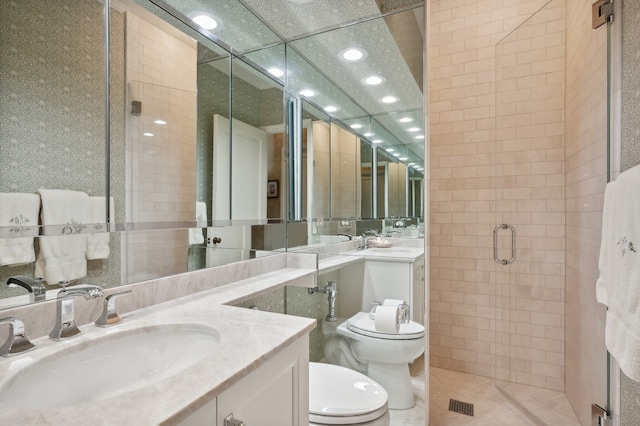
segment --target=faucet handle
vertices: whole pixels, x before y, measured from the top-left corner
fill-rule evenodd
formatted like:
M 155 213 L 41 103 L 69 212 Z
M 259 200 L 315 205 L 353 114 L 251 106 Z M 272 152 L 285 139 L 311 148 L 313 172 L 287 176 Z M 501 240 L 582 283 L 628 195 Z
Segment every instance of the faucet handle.
M 108 296 L 104 299 L 103 306 L 103 310 L 101 316 L 95 321 L 95 325 L 102 327 L 106 327 L 114 325 L 120 323 L 122 319 L 116 311 L 115 307 L 115 303 L 116 299 L 122 296 L 128 295 L 133 293 L 132 289 L 124 292 L 115 293 Z
M 5 356 L 10 356 L 31 350 L 36 346 L 30 342 L 26 335 L 25 330 L 24 322 L 14 317 L 7 317 L 0 320 L 0 324 L 9 324 L 10 328 L 8 337 L 5 343 L 0 348 L 0 355 Z

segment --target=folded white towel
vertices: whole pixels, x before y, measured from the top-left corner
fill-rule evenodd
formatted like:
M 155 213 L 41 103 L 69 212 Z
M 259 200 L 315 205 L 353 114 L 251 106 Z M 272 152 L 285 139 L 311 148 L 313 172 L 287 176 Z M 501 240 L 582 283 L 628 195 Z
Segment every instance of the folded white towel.
M 189 231 L 189 245 L 200 244 L 204 244 L 204 236 L 202 231 L 202 227 L 207 227 L 207 208 L 206 203 L 202 202 L 196 202 L 196 219 L 198 228 L 191 228 Z
M 34 237 L 38 235 L 38 216 L 40 209 L 40 197 L 36 194 L 10 193 L 0 193 L 0 227 L 4 228 L 3 236 L 6 236 L 10 238 L 0 238 L 0 266 L 4 266 L 8 265 L 15 266 L 35 262 Z
M 62 233 L 71 235 L 49 236 L 43 236 L 39 238 L 40 248 L 36 263 L 35 276 L 42 277 L 50 284 L 77 279 L 86 276 L 86 259 L 88 223 L 91 223 L 89 196 L 85 193 L 77 191 L 40 189 L 39 191 L 42 201 L 41 219 L 46 233 L 47 225 L 63 225 Z
M 90 222 L 93 224 L 90 228 L 91 234 L 87 235 L 87 247 L 86 258 L 90 260 L 97 259 L 107 259 L 110 254 L 110 234 L 106 226 L 106 220 L 105 216 L 106 208 L 106 197 L 100 196 L 89 197 L 91 216 Z M 110 222 L 113 222 L 115 214 L 114 198 L 110 196 Z
M 599 263 L 600 275 L 596 284 L 596 297 L 599 302 L 608 306 L 606 317 L 605 338 L 606 347 L 615 358 L 625 374 L 636 381 L 640 381 L 640 165 L 620 174 L 616 181 L 608 184 L 605 193 L 603 212 L 602 237 Z

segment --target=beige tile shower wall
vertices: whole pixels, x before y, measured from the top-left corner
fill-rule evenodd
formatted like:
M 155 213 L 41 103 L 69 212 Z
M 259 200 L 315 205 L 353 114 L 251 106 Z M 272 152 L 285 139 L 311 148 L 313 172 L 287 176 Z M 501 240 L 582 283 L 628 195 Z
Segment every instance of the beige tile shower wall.
M 606 135 L 607 117 L 606 103 L 607 95 L 606 43 L 607 37 L 606 27 L 591 29 L 591 0 L 572 0 L 567 2 L 567 81 L 565 162 L 566 176 L 566 349 L 566 393 L 581 423 L 590 425 L 590 406 L 592 402 L 606 407 L 606 350 L 604 346 L 604 328 L 605 308 L 595 301 L 595 283 L 598 276 L 598 263 L 602 207 L 607 168 Z
M 498 219 L 495 211 L 496 173 L 505 174 L 516 173 L 517 166 L 495 167 L 495 53 L 497 43 L 542 7 L 547 1 L 431 0 L 431 41 L 428 62 L 430 78 L 429 106 L 430 122 L 430 195 L 431 199 L 430 238 L 430 340 L 431 362 L 434 366 L 493 377 L 496 373 L 496 289 L 492 256 L 492 231 Z M 548 290 L 544 282 L 527 296 L 535 298 L 530 302 L 524 297 L 518 304 L 525 308 L 519 332 L 523 335 L 521 352 L 532 374 L 547 365 L 553 365 L 551 381 L 541 380 L 535 383 L 560 389 L 562 374 L 562 299 L 548 304 L 543 298 Z M 562 147 L 544 141 L 542 158 L 531 157 L 524 177 L 519 179 L 514 175 L 509 180 L 527 187 L 506 190 L 520 199 L 515 201 L 515 210 L 520 206 L 535 210 L 541 197 L 551 197 L 550 206 L 562 210 Z M 563 232 L 553 232 L 551 245 L 544 239 L 536 240 L 531 234 L 538 230 L 545 237 L 547 229 L 564 225 L 563 212 L 546 212 L 547 204 L 544 211 L 523 213 L 530 221 L 535 217 L 543 223 L 539 227 L 525 226 L 523 237 L 529 239 L 522 249 L 536 250 L 536 256 L 542 256 L 533 272 L 540 278 L 550 273 L 549 290 L 557 300 L 563 289 L 563 264 L 557 264 Z M 532 67 L 531 78 L 524 78 L 532 89 L 538 79 L 545 79 L 546 70 Z M 547 351 L 532 354 L 531 345 L 540 345 L 557 351 L 552 363 L 547 363 Z M 530 119 L 545 119 L 547 106 L 545 97 L 543 110 L 523 111 Z M 523 125 L 517 137 L 528 139 L 540 136 L 531 127 Z M 563 83 L 563 73 L 562 68 L 552 70 L 554 85 Z M 528 157 L 528 150 L 514 149 L 506 155 L 513 157 Z M 562 124 L 551 124 L 553 141 L 562 133 Z M 548 257 L 555 265 L 547 270 L 544 262 Z M 534 330 L 545 332 L 534 337 L 527 334 Z M 553 332 L 553 340 L 546 335 L 547 327 Z M 560 99 L 550 105 L 555 110 Z M 555 33 L 558 29 L 552 26 L 549 31 Z M 541 44 L 547 35 L 540 34 Z M 525 287 L 534 283 L 524 280 Z
M 126 28 L 128 100 L 142 101 L 142 114 L 138 116 L 129 115 L 128 122 L 127 160 L 128 164 L 127 199 L 129 208 L 127 220 L 136 222 L 160 222 L 191 221 L 195 219 L 196 112 L 197 64 L 197 49 L 196 42 L 179 33 L 172 33 L 160 22 L 150 22 L 132 13 L 127 13 Z M 183 272 L 187 270 L 188 237 L 186 231 L 164 231 L 160 237 L 158 233 L 140 232 L 127 237 L 127 281 Z M 153 122 L 158 119 L 166 121 L 164 126 Z M 144 136 L 148 132 L 154 136 Z

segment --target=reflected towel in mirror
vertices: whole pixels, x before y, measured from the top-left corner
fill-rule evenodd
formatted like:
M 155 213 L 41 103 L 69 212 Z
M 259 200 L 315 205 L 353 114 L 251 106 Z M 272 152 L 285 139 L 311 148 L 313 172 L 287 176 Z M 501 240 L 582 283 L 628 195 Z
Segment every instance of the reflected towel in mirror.
M 38 216 L 40 209 L 40 198 L 38 194 L 11 193 L 0 193 L 0 227 L 3 227 L 3 235 L 9 238 L 0 238 L 0 266 L 15 266 L 35 262 L 34 237 L 38 235 Z
M 191 228 L 189 231 L 189 245 L 202 244 L 204 243 L 204 236 L 202 231 L 202 227 L 207 227 L 207 208 L 206 203 L 202 202 L 196 202 L 196 207 L 195 211 L 196 215 L 196 219 L 198 228 Z
M 42 277 L 49 283 L 53 284 L 62 281 L 69 281 L 86 276 L 87 269 L 86 260 L 88 225 L 91 221 L 89 196 L 85 192 L 65 190 L 52 190 L 40 189 L 39 192 L 42 200 L 41 221 L 46 233 L 47 225 L 63 225 L 62 235 L 39 237 L 40 247 L 35 267 L 35 276 Z
M 87 235 L 87 247 L 86 258 L 90 260 L 97 259 L 107 259 L 110 254 L 110 235 L 106 226 L 106 220 L 105 216 L 106 210 L 106 197 L 100 196 L 89 197 L 91 213 L 91 229 L 94 233 Z M 115 215 L 114 198 L 110 196 L 110 223 L 112 223 Z

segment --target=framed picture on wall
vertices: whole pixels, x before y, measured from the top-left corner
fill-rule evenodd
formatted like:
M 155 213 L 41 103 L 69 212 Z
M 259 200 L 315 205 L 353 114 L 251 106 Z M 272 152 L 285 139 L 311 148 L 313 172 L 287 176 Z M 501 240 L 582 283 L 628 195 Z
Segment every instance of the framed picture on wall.
M 268 180 L 268 185 L 267 192 L 268 198 L 278 198 L 279 196 L 279 181 L 277 180 L 270 180 L 269 182 Z

